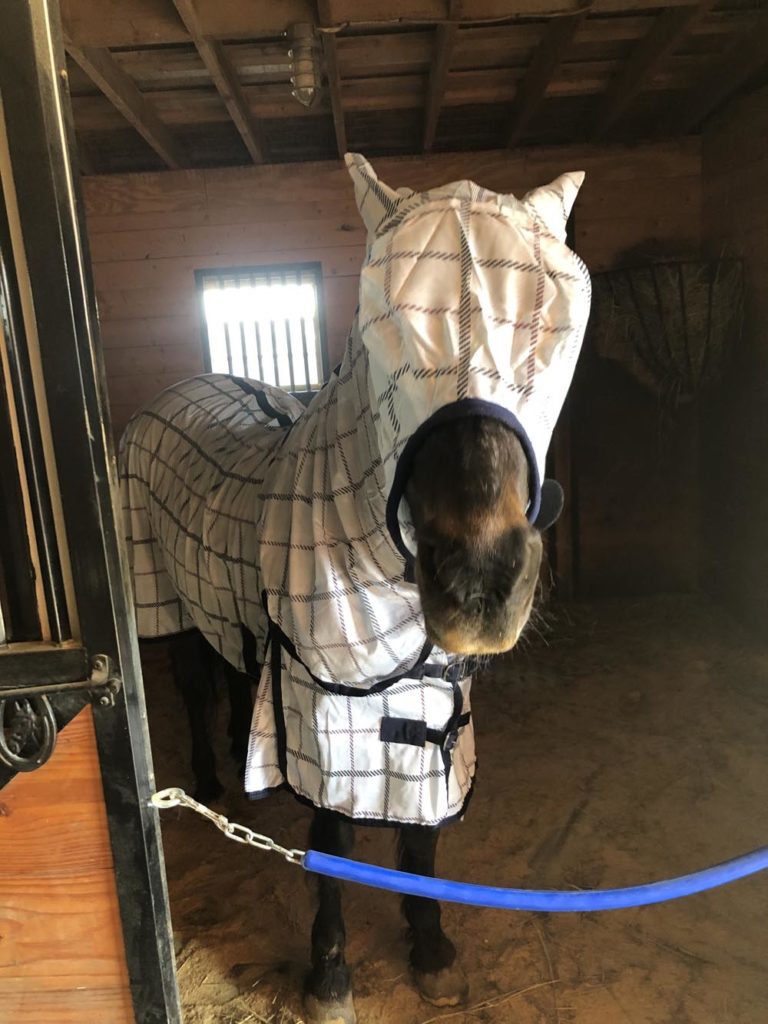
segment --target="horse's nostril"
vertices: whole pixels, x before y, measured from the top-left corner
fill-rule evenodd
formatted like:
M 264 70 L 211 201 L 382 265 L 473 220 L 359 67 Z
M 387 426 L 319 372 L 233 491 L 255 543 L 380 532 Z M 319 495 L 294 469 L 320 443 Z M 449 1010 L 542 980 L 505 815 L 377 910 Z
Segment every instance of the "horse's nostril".
M 457 592 L 462 591 L 466 598 L 466 589 L 472 585 L 466 570 L 465 562 L 460 551 L 453 545 L 441 545 L 428 550 L 427 557 L 433 567 L 434 578 L 444 589 Z
M 420 544 L 419 553 L 423 578 L 431 583 L 436 595 L 440 594 L 456 606 L 460 613 L 470 618 L 490 622 L 501 614 L 517 592 L 518 584 L 529 586 L 532 567 L 528 541 L 525 529 L 516 527 L 498 539 L 490 550 L 479 550 L 477 545 L 444 539 Z M 521 593 L 520 601 L 526 596 Z

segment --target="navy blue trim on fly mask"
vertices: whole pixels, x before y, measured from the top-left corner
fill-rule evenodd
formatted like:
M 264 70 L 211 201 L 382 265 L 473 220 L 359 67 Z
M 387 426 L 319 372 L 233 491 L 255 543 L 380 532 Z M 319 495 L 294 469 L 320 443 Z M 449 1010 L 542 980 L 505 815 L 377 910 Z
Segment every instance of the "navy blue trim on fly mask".
M 476 398 L 465 398 L 442 406 L 418 427 L 408 440 L 398 460 L 386 508 L 386 523 L 393 542 L 406 561 L 407 569 L 406 579 L 413 574 L 414 556 L 402 539 L 398 515 L 400 505 L 418 449 L 426 438 L 435 428 L 449 422 L 471 416 L 483 416 L 500 421 L 512 430 L 523 448 L 529 468 L 529 506 L 525 517 L 539 530 L 547 530 L 556 520 L 563 508 L 563 490 L 555 480 L 546 479 L 541 483 L 532 444 L 522 424 L 512 412 L 499 404 Z

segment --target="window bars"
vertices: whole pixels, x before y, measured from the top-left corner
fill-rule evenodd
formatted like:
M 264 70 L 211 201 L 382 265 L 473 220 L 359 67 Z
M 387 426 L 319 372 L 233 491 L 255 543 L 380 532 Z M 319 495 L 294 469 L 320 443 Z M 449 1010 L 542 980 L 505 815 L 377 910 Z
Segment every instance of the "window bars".
M 278 386 L 292 392 L 316 391 L 322 386 L 328 371 L 322 312 L 321 269 L 319 264 L 294 264 L 285 266 L 232 268 L 224 270 L 203 270 L 196 273 L 204 324 L 205 362 L 207 371 L 233 374 Z

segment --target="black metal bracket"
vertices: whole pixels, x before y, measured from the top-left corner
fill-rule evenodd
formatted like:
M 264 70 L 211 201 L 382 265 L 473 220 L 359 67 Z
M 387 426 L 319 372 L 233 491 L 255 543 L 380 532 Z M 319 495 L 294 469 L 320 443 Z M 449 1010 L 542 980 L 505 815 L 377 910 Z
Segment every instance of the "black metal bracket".
M 104 654 L 97 654 L 91 660 L 91 670 L 88 679 L 81 680 L 29 685 L 23 684 L 12 687 L 0 687 L 0 699 L 24 697 L 38 697 L 74 691 L 85 691 L 89 700 L 104 707 L 114 706 L 115 696 L 120 690 L 122 682 L 111 658 Z
M 24 685 L 0 689 L 0 762 L 16 771 L 27 772 L 34 771 L 48 761 L 55 748 L 58 733 L 55 715 L 49 697 L 55 694 L 81 692 L 93 703 L 101 707 L 114 706 L 116 694 L 120 691 L 122 681 L 111 658 L 103 653 L 92 657 L 90 674 L 87 679 L 78 681 Z

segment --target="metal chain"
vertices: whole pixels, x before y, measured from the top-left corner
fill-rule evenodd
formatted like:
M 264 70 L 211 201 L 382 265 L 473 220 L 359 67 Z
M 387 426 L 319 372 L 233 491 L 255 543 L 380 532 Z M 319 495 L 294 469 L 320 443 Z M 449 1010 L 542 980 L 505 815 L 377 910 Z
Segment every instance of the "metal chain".
M 172 787 L 154 793 L 150 799 L 151 804 L 160 810 L 181 806 L 187 807 L 209 820 L 229 839 L 265 851 L 277 853 L 290 863 L 301 864 L 305 854 L 303 850 L 285 848 L 267 836 L 256 832 L 241 824 L 230 822 L 227 818 L 195 800 L 178 787 Z

